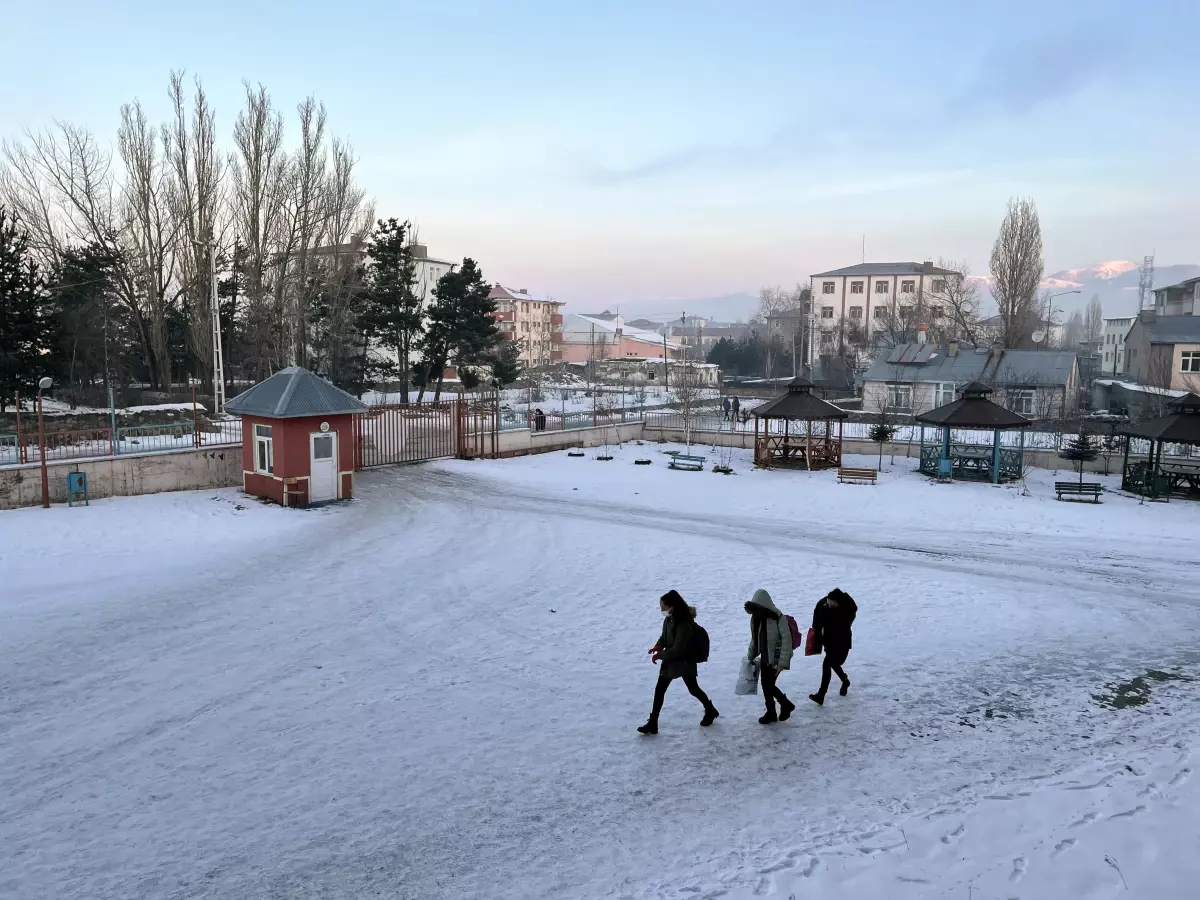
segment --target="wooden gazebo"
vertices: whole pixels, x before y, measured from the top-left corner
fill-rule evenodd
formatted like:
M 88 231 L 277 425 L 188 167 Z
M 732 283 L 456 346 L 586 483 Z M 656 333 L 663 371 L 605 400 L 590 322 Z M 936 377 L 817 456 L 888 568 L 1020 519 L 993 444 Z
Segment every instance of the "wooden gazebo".
M 755 425 L 755 464 L 762 467 L 787 466 L 811 470 L 841 466 L 842 422 L 848 415 L 844 410 L 812 394 L 813 383 L 800 375 L 789 383 L 787 393 L 754 409 Z M 783 421 L 782 431 L 772 431 L 772 421 Z M 832 426 L 837 421 L 836 436 Z
M 1018 448 L 1001 448 L 1001 435 L 1006 430 L 1026 428 L 1033 424 L 1030 420 L 991 401 L 988 397 L 992 389 L 976 380 L 962 389 L 960 399 L 915 417 L 921 427 L 921 445 L 919 469 L 921 473 L 942 478 L 970 478 L 998 483 L 1008 480 L 1018 480 L 1021 476 L 1024 452 L 1024 430 L 1020 432 L 1021 440 Z M 952 429 L 992 431 L 993 437 L 990 445 L 952 440 Z M 941 430 L 938 443 L 925 446 L 925 426 L 935 426 Z
M 1175 495 L 1200 499 L 1200 463 L 1190 459 L 1164 459 L 1165 445 L 1188 446 L 1200 446 L 1200 397 L 1191 392 L 1168 403 L 1169 414 L 1161 417 L 1127 426 L 1119 432 L 1129 438 L 1149 440 L 1149 451 L 1146 459 L 1129 461 L 1131 440 L 1126 441 L 1122 483 L 1122 489 L 1153 499 Z

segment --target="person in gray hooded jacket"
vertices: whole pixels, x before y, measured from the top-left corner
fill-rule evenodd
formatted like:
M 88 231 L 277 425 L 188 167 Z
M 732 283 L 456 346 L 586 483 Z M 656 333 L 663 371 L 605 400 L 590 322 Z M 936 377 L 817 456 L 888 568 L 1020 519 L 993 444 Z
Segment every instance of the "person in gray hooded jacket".
M 770 724 L 779 721 L 786 721 L 796 707 L 777 686 L 777 678 L 781 671 L 790 668 L 790 662 L 793 652 L 791 630 L 781 611 L 776 607 L 767 591 L 759 588 L 744 608 L 751 617 L 750 631 L 751 637 L 748 654 L 749 660 L 760 659 L 760 675 L 766 709 L 765 714 L 758 720 L 762 724 Z M 780 711 L 776 712 L 776 700 Z

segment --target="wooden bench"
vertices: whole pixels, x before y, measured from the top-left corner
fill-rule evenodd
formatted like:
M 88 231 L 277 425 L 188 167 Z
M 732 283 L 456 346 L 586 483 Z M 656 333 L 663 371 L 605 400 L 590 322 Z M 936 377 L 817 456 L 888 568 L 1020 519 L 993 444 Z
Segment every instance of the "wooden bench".
M 706 457 L 681 454 L 673 454 L 668 468 L 693 471 L 702 471 L 706 462 Z
M 870 468 L 859 468 L 843 467 L 838 469 L 838 483 L 868 483 L 873 485 L 877 483 L 877 470 Z
M 1072 496 L 1091 497 L 1094 503 L 1099 503 L 1104 487 L 1099 483 L 1086 482 L 1082 483 L 1074 482 L 1055 482 L 1056 499 L 1062 501 L 1063 495 Z

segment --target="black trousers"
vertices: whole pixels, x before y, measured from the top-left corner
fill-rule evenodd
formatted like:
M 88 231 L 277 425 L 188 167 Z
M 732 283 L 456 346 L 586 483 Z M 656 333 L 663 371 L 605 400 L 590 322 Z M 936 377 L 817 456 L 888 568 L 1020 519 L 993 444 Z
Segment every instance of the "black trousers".
M 673 679 L 660 677 L 656 685 L 651 720 L 657 720 L 661 711 L 669 685 Z M 681 677 L 690 694 L 700 701 L 707 711 L 711 706 L 709 698 L 699 685 L 696 676 L 690 674 L 686 674 Z
M 850 682 L 842 668 L 850 649 L 838 649 L 826 648 L 823 660 L 821 686 L 817 694 L 823 697 L 826 693 L 830 683 L 832 673 L 836 673 L 843 683 Z
M 760 664 L 760 678 L 767 712 L 775 712 L 775 706 L 776 700 L 783 706 L 790 706 L 791 702 L 777 686 L 777 679 L 781 670 L 766 664 Z

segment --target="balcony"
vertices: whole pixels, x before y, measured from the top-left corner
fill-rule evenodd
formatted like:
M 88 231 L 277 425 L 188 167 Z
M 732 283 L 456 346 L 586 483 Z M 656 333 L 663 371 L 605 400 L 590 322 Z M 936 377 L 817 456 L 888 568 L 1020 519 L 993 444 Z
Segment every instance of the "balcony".
M 551 362 L 561 362 L 563 358 L 563 350 L 551 350 L 549 355 Z
M 493 314 L 497 321 L 504 322 L 513 322 L 515 314 L 513 311 L 498 311 Z
M 563 325 L 564 317 L 560 314 L 553 314 L 550 316 L 551 326 L 553 327 L 557 326 L 560 327 Z
M 553 344 L 559 344 L 563 343 L 564 337 L 563 332 L 559 331 L 557 332 L 552 332 L 550 335 L 550 342 Z

